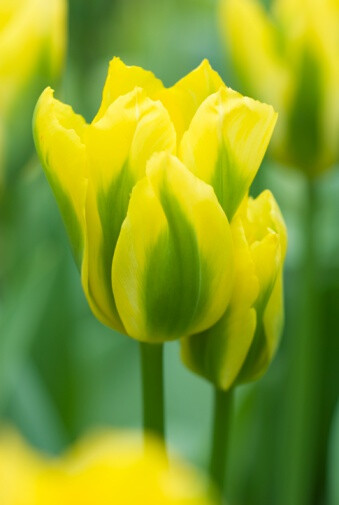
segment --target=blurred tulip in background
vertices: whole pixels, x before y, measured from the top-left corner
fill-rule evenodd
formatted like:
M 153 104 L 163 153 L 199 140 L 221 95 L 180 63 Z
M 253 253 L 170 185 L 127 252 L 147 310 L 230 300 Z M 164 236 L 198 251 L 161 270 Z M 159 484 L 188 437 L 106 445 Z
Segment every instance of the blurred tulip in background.
M 130 505 L 142 503 L 149 505 L 213 505 L 212 492 L 207 491 L 207 481 L 205 477 L 176 458 L 169 464 L 161 443 L 149 435 L 145 449 L 136 433 L 106 431 L 84 437 L 64 454 L 57 458 L 52 458 L 35 450 L 15 433 L 4 430 L 0 438 L 0 499 L 2 505 L 61 505 L 100 505 L 115 503 Z
M 60 77 L 63 65 L 66 45 L 66 0 L 1 0 L 0 5 L 0 176 L 2 180 L 10 177 L 28 161 L 29 156 L 33 154 L 33 145 L 30 131 L 33 110 L 37 98 L 47 83 L 55 83 Z
M 338 161 L 339 151 L 338 143 L 339 131 L 339 8 L 335 0 L 275 0 L 268 13 L 258 0 L 222 0 L 220 19 L 223 36 L 240 79 L 247 93 L 273 104 L 279 114 L 279 121 L 272 145 L 272 155 L 281 162 L 302 170 L 309 176 L 313 177 L 331 167 Z

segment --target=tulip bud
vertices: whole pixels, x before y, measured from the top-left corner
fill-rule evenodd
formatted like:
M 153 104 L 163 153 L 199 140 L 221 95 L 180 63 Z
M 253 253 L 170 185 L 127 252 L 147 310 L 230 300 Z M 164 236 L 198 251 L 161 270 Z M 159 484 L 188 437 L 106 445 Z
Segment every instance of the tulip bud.
M 37 98 L 48 82 L 53 82 L 60 74 L 64 55 L 66 32 L 66 0 L 1 0 L 0 5 L 0 176 L 5 171 L 11 172 L 21 166 L 27 159 L 32 150 L 30 129 L 33 110 Z M 20 141 L 20 149 L 17 148 Z
M 59 205 L 71 242 L 74 255 L 81 273 L 83 287 L 93 313 L 105 324 L 138 340 L 149 342 L 162 342 L 205 331 L 216 323 L 226 310 L 233 289 L 234 273 L 234 249 L 229 222 L 238 209 L 260 164 L 275 123 L 276 115 L 271 107 L 244 97 L 226 87 L 206 61 L 172 87 L 167 89 L 149 72 L 137 67 L 128 67 L 115 57 L 111 62 L 100 108 L 92 123 L 88 124 L 69 107 L 54 99 L 52 90 L 48 88 L 43 92 L 37 104 L 34 121 L 34 136 L 38 152 L 48 179 Z
M 253 380 L 263 374 L 272 359 L 278 343 L 282 327 L 283 316 L 282 267 L 286 250 L 286 229 L 276 202 L 269 191 L 264 191 L 257 199 L 246 198 L 231 224 L 235 261 L 235 280 L 230 302 L 223 316 L 215 325 L 204 332 L 182 339 L 182 357 L 185 364 L 191 369 L 214 383 L 218 388 L 226 390 L 236 384 Z
M 273 2 L 271 15 L 266 14 L 264 7 L 256 0 L 221 0 L 221 19 L 222 29 L 238 74 L 247 92 L 274 105 L 280 116 L 279 126 L 272 143 L 272 153 L 278 161 L 297 167 L 312 177 L 329 168 L 339 159 L 338 137 L 339 133 L 339 75 L 338 68 L 339 46 L 337 38 L 338 26 L 338 10 L 331 0 L 277 0 Z

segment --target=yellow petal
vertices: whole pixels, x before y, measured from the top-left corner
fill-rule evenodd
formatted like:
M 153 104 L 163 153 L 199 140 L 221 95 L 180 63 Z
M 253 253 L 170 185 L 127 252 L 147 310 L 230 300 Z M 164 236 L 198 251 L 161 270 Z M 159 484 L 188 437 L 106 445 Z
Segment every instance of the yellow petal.
M 93 122 L 86 131 L 86 143 L 89 161 L 90 178 L 86 208 L 87 231 L 88 237 L 82 274 L 83 287 L 93 311 L 102 322 L 120 331 L 124 331 L 116 306 L 112 291 L 111 278 L 112 261 L 122 222 L 125 218 L 132 189 L 136 182 L 145 175 L 146 162 L 155 151 L 167 150 L 174 153 L 176 145 L 175 131 L 168 114 L 163 105 L 148 98 L 139 87 L 120 97 L 111 104 L 102 118 Z
M 158 342 L 174 339 L 203 330 L 215 323 L 224 311 L 229 299 L 233 282 L 233 254 L 229 224 L 211 188 L 191 174 L 177 158 L 166 153 L 159 153 L 149 161 L 146 177 L 139 182 L 133 190 L 126 219 L 123 224 L 113 260 L 112 281 L 118 311 L 129 335 L 143 341 Z
M 120 96 L 129 93 L 136 87 L 143 88 L 148 96 L 152 97 L 159 93 L 163 87 L 163 85 L 161 81 L 155 77 L 153 73 L 137 66 L 129 66 L 124 64 L 118 57 L 114 57 L 110 63 L 108 73 L 103 91 L 102 103 L 95 119 L 96 121 L 102 118 L 110 104 L 111 104 Z
M 181 339 L 181 353 L 184 363 L 192 370 L 209 380 L 219 388 L 226 390 L 233 385 L 245 360 L 254 336 L 256 325 L 256 312 L 253 307 L 257 297 L 259 287 L 254 265 L 244 231 L 240 217 L 234 219 L 231 226 L 235 259 L 235 280 L 230 302 L 222 318 L 213 326 L 204 332 Z
M 187 129 L 196 111 L 202 102 L 211 94 L 217 91 L 224 84 L 217 72 L 212 69 L 208 61 L 204 60 L 199 66 L 171 87 L 160 91 L 159 97 L 168 110 L 175 126 L 179 140 Z
M 84 119 L 79 115 L 75 114 L 70 106 L 64 104 L 54 98 L 52 89 L 46 88 L 42 94 L 36 106 L 33 123 L 35 144 L 47 178 L 52 188 L 57 201 L 70 239 L 74 255 L 78 266 L 80 265 L 84 246 L 84 208 L 87 183 L 87 160 L 83 137 L 86 126 Z
M 230 221 L 248 190 L 256 174 L 266 150 L 273 131 L 277 116 L 272 107 L 241 95 L 226 87 L 209 97 L 204 101 L 197 111 L 188 130 L 183 137 L 180 150 L 180 157 L 189 169 L 197 176 L 213 186 L 220 203 Z

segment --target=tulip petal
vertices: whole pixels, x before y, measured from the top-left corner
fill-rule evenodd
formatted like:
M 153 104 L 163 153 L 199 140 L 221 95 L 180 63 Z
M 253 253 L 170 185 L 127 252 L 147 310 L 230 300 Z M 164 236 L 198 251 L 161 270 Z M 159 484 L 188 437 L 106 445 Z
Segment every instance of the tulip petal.
M 284 310 L 282 280 L 282 271 L 280 270 L 277 276 L 265 307 L 257 311 L 257 326 L 249 353 L 237 379 L 237 384 L 245 383 L 256 380 L 265 373 L 271 362 L 279 343 L 282 331 L 284 319 Z
M 147 96 L 153 97 L 162 90 L 163 86 L 161 80 L 157 79 L 152 72 L 137 66 L 129 66 L 124 64 L 119 57 L 114 57 L 110 63 L 108 73 L 104 87 L 103 92 L 102 102 L 94 121 L 97 121 L 103 117 L 107 109 L 118 97 L 126 94 L 132 91 L 135 87 L 139 87 L 145 90 Z
M 234 248 L 235 262 L 235 276 L 234 287 L 229 304 L 222 318 L 213 326 L 204 332 L 184 338 L 181 342 L 181 357 L 187 367 L 209 380 L 223 390 L 229 389 L 234 383 L 245 360 L 255 334 L 256 322 L 256 312 L 253 307 L 258 295 L 258 281 L 250 251 L 245 235 L 241 219 L 236 217 L 231 225 Z
M 141 341 L 158 342 L 174 339 L 203 330 L 215 323 L 223 313 L 228 302 L 233 282 L 233 254 L 229 224 L 211 188 L 191 174 L 177 158 L 167 153 L 160 153 L 152 157 L 148 164 L 146 177 L 139 182 L 133 190 L 126 218 L 122 227 L 113 261 L 112 278 L 113 289 L 119 313 L 129 335 Z
M 169 112 L 172 120 L 176 128 L 178 138 L 181 138 L 183 134 L 187 129 L 197 109 L 203 101 L 211 94 L 216 92 L 221 87 L 225 85 L 217 72 L 212 69 L 206 58 L 199 66 L 183 78 L 178 81 L 174 86 L 161 90 L 158 96 Z
M 168 150 L 174 152 L 176 145 L 175 131 L 167 111 L 160 102 L 155 102 L 148 98 L 141 89 L 137 89 L 117 99 L 107 110 L 104 116 L 90 125 L 86 133 L 86 145 L 88 153 L 90 177 L 86 207 L 86 215 L 88 239 L 86 243 L 85 257 L 82 274 L 83 287 L 93 311 L 103 323 L 123 332 L 124 329 L 117 312 L 111 284 L 112 261 L 122 222 L 125 218 L 132 189 L 136 182 L 145 175 L 146 160 L 156 151 Z
M 33 124 L 35 144 L 46 175 L 56 198 L 70 239 L 74 256 L 78 266 L 80 266 L 84 247 L 84 209 L 87 181 L 87 165 L 85 147 L 82 139 L 86 128 L 86 123 L 80 115 L 75 114 L 70 106 L 63 104 L 54 98 L 52 89 L 46 88 L 40 97 L 35 110 Z
M 229 220 L 231 220 L 242 200 L 246 194 L 256 174 L 266 150 L 273 131 L 277 116 L 272 107 L 241 95 L 226 87 L 209 97 L 204 101 L 195 114 L 188 130 L 184 135 L 181 144 L 180 157 L 189 169 L 198 177 L 212 185 L 219 200 Z

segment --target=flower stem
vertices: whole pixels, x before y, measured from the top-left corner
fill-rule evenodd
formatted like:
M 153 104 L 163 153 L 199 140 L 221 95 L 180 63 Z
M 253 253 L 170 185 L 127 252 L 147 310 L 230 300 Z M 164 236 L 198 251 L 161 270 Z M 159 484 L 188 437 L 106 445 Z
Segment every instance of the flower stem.
M 319 432 L 321 393 L 322 343 L 323 339 L 319 331 L 319 303 L 317 291 L 317 269 L 315 221 L 317 212 L 316 189 L 316 184 L 313 180 L 307 179 L 307 203 L 304 228 L 305 235 L 303 268 L 300 286 L 297 326 L 289 344 L 289 356 L 290 360 L 286 388 L 286 399 L 281 463 L 280 474 L 280 488 L 278 503 L 292 505 L 303 505 L 310 504 L 312 500 L 312 488 L 316 479 L 316 463 Z
M 234 390 L 224 391 L 216 387 L 214 389 L 214 412 L 211 453 L 209 470 L 211 479 L 217 486 L 221 494 L 224 495 L 227 481 L 227 464 L 229 440 L 229 435 L 232 418 Z
M 142 376 L 143 400 L 143 425 L 145 433 L 150 432 L 154 433 L 163 439 L 165 438 L 164 405 L 163 378 L 163 344 L 158 344 L 140 343 L 141 366 Z

